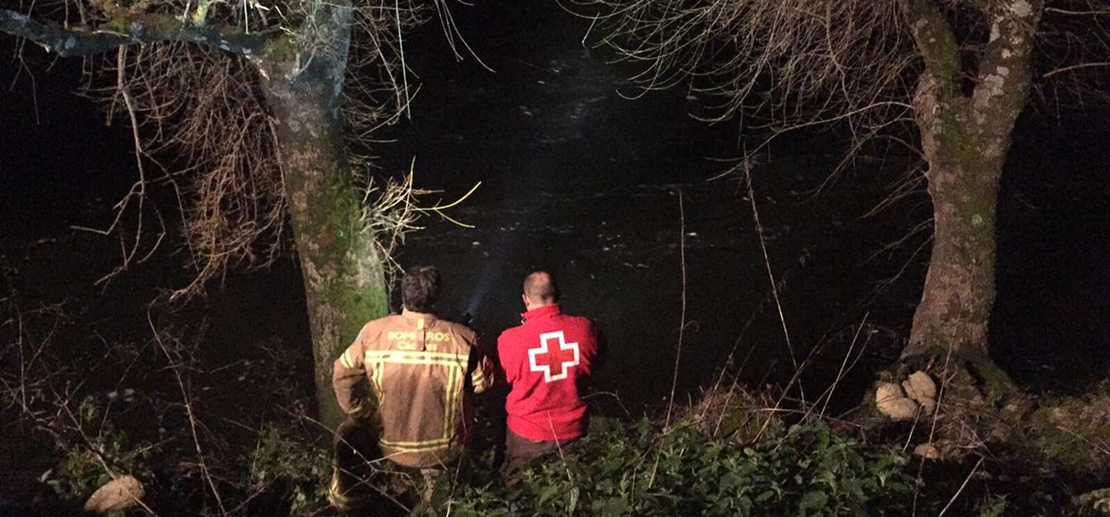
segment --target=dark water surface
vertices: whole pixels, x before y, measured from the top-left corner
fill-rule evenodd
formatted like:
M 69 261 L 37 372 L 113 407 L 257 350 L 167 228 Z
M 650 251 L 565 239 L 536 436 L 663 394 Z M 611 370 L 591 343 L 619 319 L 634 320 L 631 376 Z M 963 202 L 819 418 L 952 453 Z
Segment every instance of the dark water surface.
M 443 270 L 448 289 L 440 311 L 453 318 L 470 311 L 487 344 L 520 319 L 520 281 L 537 267 L 557 274 L 567 311 L 596 318 L 611 339 L 613 357 L 596 382 L 600 412 L 618 416 L 659 410 L 671 397 L 685 401 L 725 369 L 747 385 L 783 384 L 804 364 L 800 394 L 812 402 L 846 368 L 831 406 L 833 413 L 854 406 L 876 370 L 891 363 L 905 340 L 921 287 L 928 250 L 927 233 L 912 233 L 932 211 L 923 191 L 869 216 L 905 168 L 905 157 L 859 160 L 818 192 L 837 158 L 836 135 L 803 135 L 774 144 L 754 165 L 753 197 L 736 178 L 705 181 L 723 171 L 744 141 L 735 125 L 708 126 L 687 115 L 714 102 L 679 91 L 652 92 L 636 100 L 623 99 L 638 92 L 622 80 L 635 70 L 582 40 L 590 21 L 565 16 L 548 2 L 502 0 L 453 9 L 461 32 L 493 73 L 480 67 L 472 56 L 453 62 L 437 24 L 422 28 L 405 43 L 422 85 L 408 119 L 379 136 L 397 141 L 374 150 L 382 173 L 400 175 L 414 162 L 417 187 L 439 190 L 448 202 L 481 181 L 474 195 L 448 215 L 474 227 L 468 229 L 429 215 L 423 231 L 410 235 L 397 258 L 402 265 L 435 264 Z M 178 387 L 164 384 L 166 358 L 151 342 L 151 325 L 177 327 L 188 351 L 191 401 L 211 428 L 213 448 L 240 455 L 264 421 L 294 421 L 281 405 L 292 398 L 310 398 L 312 361 L 301 277 L 291 256 L 265 271 L 231 274 L 207 296 L 172 314 L 157 309 L 149 320 L 146 305 L 163 291 L 189 282 L 182 255 L 170 246 L 106 284 L 95 283 L 120 263 L 120 241 L 74 227 L 107 228 L 115 214 L 111 208 L 137 177 L 125 126 L 106 128 L 94 105 L 70 93 L 80 83 L 77 63 L 38 58 L 33 82 L 10 61 L 11 42 L 0 37 L 0 276 L 1 298 L 16 294 L 33 340 L 52 339 L 69 353 L 85 382 L 72 393 L 91 396 L 117 419 L 138 422 L 129 436 L 156 444 L 163 437 L 154 427 L 184 429 Z M 1071 392 L 1105 378 L 1110 362 L 1110 175 L 1109 116 L 1096 111 L 1054 124 L 1030 115 L 1020 123 L 1000 198 L 998 296 L 992 326 L 992 354 L 1033 391 Z M 8 425 L 0 449 L 0 493 L 19 499 L 52 464 L 53 451 Z M 497 397 L 486 397 L 484 445 L 497 442 Z M 171 230 L 178 223 L 172 205 L 153 198 L 145 221 L 152 223 L 157 205 Z M 67 313 L 61 319 L 31 314 L 56 305 Z M 5 372 L 17 371 L 19 357 L 0 356 Z M 16 327 L 9 324 L 0 335 L 14 339 Z M 135 389 L 133 402 L 119 397 Z
M 597 318 L 611 338 L 614 358 L 597 383 L 631 412 L 658 406 L 669 396 L 676 363 L 678 396 L 685 398 L 726 366 L 750 384 L 785 381 L 808 356 L 812 365 L 803 381 L 812 399 L 845 364 L 857 366 L 861 380 L 896 356 L 918 299 L 928 247 L 922 234 L 888 250 L 929 215 L 928 200 L 920 193 L 875 216 L 864 217 L 886 195 L 899 163 L 862 159 L 829 188 L 814 195 L 835 161 L 829 135 L 808 136 L 774 145 L 756 164 L 755 203 L 762 224 L 757 228 L 745 185 L 732 178 L 705 182 L 728 166 L 717 160 L 734 156 L 742 140 L 735 125 L 706 126 L 687 115 L 714 102 L 679 91 L 653 92 L 631 101 L 637 90 L 622 81 L 635 69 L 611 63 L 613 55 L 582 41 L 591 24 L 534 1 L 499 1 L 453 9 L 462 34 L 492 73 L 467 54 L 461 62 L 442 59 L 449 50 L 435 22 L 409 38 L 410 62 L 423 84 L 407 121 L 381 135 L 398 141 L 378 149 L 382 171 L 400 175 L 414 158 L 417 186 L 440 190 L 448 201 L 482 181 L 475 195 L 449 215 L 475 227 L 466 228 L 429 216 L 425 231 L 411 235 L 398 258 L 403 265 L 431 263 L 443 269 L 449 289 L 441 311 L 454 317 L 470 311 L 488 343 L 520 318 L 519 283 L 533 268 L 551 269 L 562 283 L 567 311 Z M 136 177 L 125 128 L 103 128 L 102 119 L 86 101 L 61 92 L 77 86 L 75 67 L 65 63 L 31 81 L 18 76 L 6 41 L 0 67 L 0 246 L 6 282 L 32 305 L 66 300 L 87 339 L 72 346 L 94 349 L 105 342 L 145 340 L 150 333 L 143 305 L 162 288 L 186 281 L 179 256 L 160 255 L 104 287 L 92 283 L 118 263 L 118 240 L 71 229 L 75 226 L 105 227 L 113 217 L 110 208 Z M 1034 120 L 1021 127 L 1002 194 L 998 298 L 993 337 L 999 360 L 1023 380 L 1045 390 L 1075 389 L 1106 376 L 1110 330 L 1110 150 L 1098 143 L 1108 132 L 1093 116 L 1081 125 L 1051 128 Z M 221 380 L 229 394 L 266 384 L 265 371 L 242 357 L 267 346 L 299 349 L 309 338 L 296 266 L 287 260 L 268 272 L 229 276 L 225 288 L 191 307 L 184 317 L 207 320 L 206 348 L 249 374 Z M 850 404 L 859 393 L 847 388 L 841 398 Z M 767 269 L 777 281 L 777 303 Z M 849 348 L 860 327 L 862 340 Z
M 907 167 L 904 156 L 860 160 L 817 194 L 834 163 L 836 135 L 803 135 L 774 144 L 755 166 L 755 190 L 762 231 L 757 230 L 745 185 L 733 180 L 704 181 L 729 166 L 718 159 L 735 156 L 744 142 L 735 125 L 708 126 L 689 117 L 689 112 L 705 113 L 715 100 L 675 91 L 652 92 L 630 101 L 639 91 L 624 79 L 636 71 L 596 44 L 590 20 L 574 18 L 536 2 L 482 3 L 455 12 L 460 32 L 493 73 L 481 68 L 469 54 L 459 63 L 427 65 L 447 51 L 436 26 L 414 37 L 412 61 L 425 82 L 409 122 L 396 127 L 397 144 L 385 149 L 386 169 L 404 170 L 414 158 L 416 179 L 457 194 L 482 181 L 477 194 L 451 216 L 474 226 L 472 230 L 437 220 L 411 238 L 399 258 L 403 264 L 436 263 L 454 286 L 444 311 L 477 313 L 477 324 L 491 338 L 518 319 L 520 280 L 533 268 L 551 269 L 561 279 L 568 309 L 598 319 L 613 338 L 616 361 L 599 383 L 631 406 L 655 405 L 667 396 L 681 338 L 678 391 L 688 394 L 728 364 L 747 382 L 783 381 L 813 352 L 805 382 L 811 396 L 825 387 L 849 357 L 859 376 L 840 400 L 852 405 L 874 369 L 893 359 L 906 336 L 923 279 L 929 244 L 925 233 L 910 233 L 931 215 L 928 200 L 920 190 L 876 215 L 864 216 L 891 193 L 891 185 Z M 1110 269 L 1092 263 L 1109 249 L 1110 154 L 1100 142 L 1108 125 L 1095 113 L 1047 127 L 1040 116 L 1027 117 L 1019 131 L 1001 200 L 999 291 L 993 338 L 997 360 L 1038 389 L 1075 390 L 1104 377 L 1110 365 L 1103 350 L 1110 342 Z M 768 269 L 780 285 L 776 304 Z

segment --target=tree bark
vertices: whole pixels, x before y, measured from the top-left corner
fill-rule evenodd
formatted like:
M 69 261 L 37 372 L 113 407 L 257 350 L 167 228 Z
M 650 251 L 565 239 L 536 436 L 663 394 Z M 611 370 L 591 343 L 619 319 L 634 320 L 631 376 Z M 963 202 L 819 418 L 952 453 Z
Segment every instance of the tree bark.
M 276 135 L 287 199 L 305 290 L 313 343 L 316 398 L 321 422 L 332 430 L 345 419 L 331 388 L 332 364 L 367 321 L 384 315 L 389 309 L 383 262 L 373 236 L 362 223 L 362 197 L 353 181 L 340 113 L 341 97 L 350 34 L 351 12 L 349 4 L 334 3 L 324 8 L 313 25 L 319 28 L 316 41 L 326 44 L 293 53 L 284 50 L 276 43 L 259 61 L 268 103 L 274 114 Z
M 928 190 L 934 205 L 934 241 L 922 298 L 914 315 L 910 341 L 902 356 L 957 354 L 965 359 L 988 360 L 988 324 L 995 296 L 996 214 L 999 185 L 1015 122 L 1025 104 L 1031 84 L 1030 61 L 1033 39 L 1043 6 L 1039 1 L 1009 0 L 984 4 L 984 15 L 992 25 L 990 40 L 981 55 L 976 73 L 976 86 L 970 95 L 963 94 L 959 84 L 963 61 L 949 26 L 932 0 L 905 0 L 903 5 L 918 48 L 926 62 L 914 103 L 924 154 L 928 163 Z
M 345 419 L 331 388 L 332 364 L 366 321 L 385 315 L 389 306 L 382 258 L 373 235 L 362 221 L 362 196 L 352 177 L 340 108 L 353 20 L 350 0 L 321 3 L 296 36 L 263 37 L 217 26 L 190 24 L 165 15 L 127 14 L 100 31 L 72 30 L 58 23 L 40 22 L 15 11 L 0 8 L 0 31 L 29 39 L 62 56 L 97 54 L 126 44 L 183 41 L 215 46 L 255 62 L 263 77 L 263 87 L 274 122 L 274 130 L 295 241 L 302 272 L 313 343 L 316 400 L 321 422 L 333 430 Z
M 915 312 L 910 343 L 903 355 L 913 355 L 928 352 L 939 354 L 947 352 L 985 354 L 987 350 L 988 323 L 995 295 L 994 270 L 996 251 L 995 229 L 997 197 L 1005 154 L 980 154 L 975 150 L 990 147 L 1002 150 L 1009 146 L 1009 137 L 989 138 L 973 135 L 949 125 L 949 134 L 928 136 L 938 143 L 925 151 L 928 161 L 928 190 L 934 206 L 934 242 L 921 300 Z

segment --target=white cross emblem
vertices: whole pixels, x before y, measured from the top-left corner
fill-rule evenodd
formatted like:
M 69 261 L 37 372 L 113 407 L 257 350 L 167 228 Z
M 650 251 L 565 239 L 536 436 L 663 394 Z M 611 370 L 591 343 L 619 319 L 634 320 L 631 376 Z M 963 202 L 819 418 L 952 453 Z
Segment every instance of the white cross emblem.
M 566 343 L 563 331 L 543 333 L 539 336 L 540 347 L 528 349 L 530 370 L 534 372 L 544 372 L 545 382 L 550 382 L 567 378 L 570 368 L 580 364 L 580 354 L 578 342 Z M 560 361 L 560 354 L 549 346 L 549 342 L 558 340 L 558 350 L 573 350 L 573 359 L 569 361 Z M 558 373 L 553 374 L 553 368 L 558 368 Z

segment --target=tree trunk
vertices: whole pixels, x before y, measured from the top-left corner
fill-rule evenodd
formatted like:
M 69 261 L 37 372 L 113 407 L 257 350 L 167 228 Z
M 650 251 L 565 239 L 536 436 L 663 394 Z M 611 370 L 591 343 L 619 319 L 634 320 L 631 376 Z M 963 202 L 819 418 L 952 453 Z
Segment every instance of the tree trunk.
M 985 355 L 988 345 L 988 323 L 995 295 L 995 280 L 994 269 L 996 254 L 995 226 L 998 190 L 1005 154 L 984 155 L 971 150 L 988 146 L 1003 149 L 1009 146 L 1009 134 L 984 144 L 982 137 L 963 134 L 951 135 L 926 153 L 929 162 L 928 189 L 934 208 L 934 241 L 922 297 L 914 316 L 910 343 L 903 355 L 913 355 L 929 352 L 939 356 L 949 351 L 974 355 Z
M 934 205 L 934 242 L 922 298 L 914 316 L 910 342 L 902 357 L 955 354 L 984 369 L 991 369 L 988 353 L 988 324 L 995 296 L 996 214 L 999 185 L 1015 121 L 1024 107 L 1031 83 L 1030 60 L 1032 41 L 1043 5 L 1039 1 L 1013 0 L 983 4 L 984 15 L 993 24 L 990 39 L 979 58 L 975 88 L 969 96 L 962 93 L 960 82 L 963 68 L 960 53 L 947 23 L 932 0 L 906 0 L 904 5 L 918 46 L 926 63 L 914 101 L 924 154 L 928 163 L 928 189 Z
M 137 42 L 187 41 L 216 46 L 255 62 L 262 76 L 262 86 L 272 117 L 294 237 L 302 272 L 313 343 L 316 398 L 321 422 L 334 430 L 345 418 L 337 404 L 331 386 L 332 363 L 357 334 L 364 322 L 385 315 L 389 306 L 382 259 L 372 233 L 362 223 L 362 195 L 353 181 L 340 110 L 353 18 L 350 0 L 317 3 L 296 34 L 272 39 L 201 23 L 185 24 L 149 15 L 130 23 L 124 31 L 74 31 L 49 23 L 40 23 L 22 14 L 0 8 L 0 31 L 27 37 L 62 55 L 90 55 Z
M 320 10 L 313 25 L 318 28 L 315 41 L 326 43 L 292 55 L 282 55 L 278 45 L 259 60 L 268 104 L 273 111 L 278 149 L 295 241 L 302 272 L 313 343 L 316 398 L 321 422 L 333 430 L 344 418 L 331 387 L 332 363 L 354 339 L 363 323 L 386 314 L 388 301 L 383 262 L 372 235 L 361 221 L 362 197 L 353 181 L 340 112 L 342 87 L 350 34 L 351 12 L 349 4 L 333 3 Z

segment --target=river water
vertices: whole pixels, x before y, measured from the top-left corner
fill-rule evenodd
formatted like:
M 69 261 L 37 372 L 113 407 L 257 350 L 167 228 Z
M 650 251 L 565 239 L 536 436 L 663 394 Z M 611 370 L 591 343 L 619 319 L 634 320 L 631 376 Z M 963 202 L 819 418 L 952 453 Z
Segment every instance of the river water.
M 462 48 L 460 61 L 443 63 L 448 49 L 437 25 L 412 37 L 410 62 L 424 82 L 409 120 L 393 130 L 398 142 L 384 149 L 385 170 L 415 170 L 417 184 L 444 190 L 447 201 L 480 181 L 479 190 L 450 216 L 474 227 L 469 229 L 431 216 L 426 231 L 411 236 L 399 257 L 402 264 L 432 263 L 441 267 L 452 290 L 442 309 L 449 314 L 473 313 L 488 342 L 518 318 L 520 281 L 532 269 L 549 269 L 561 280 L 567 310 L 597 319 L 610 335 L 615 359 L 598 383 L 632 407 L 653 406 L 669 397 L 676 364 L 678 396 L 692 393 L 726 366 L 748 384 L 787 381 L 799 364 L 808 363 L 802 382 L 811 397 L 826 387 L 844 365 L 856 366 L 858 376 L 842 388 L 841 401 L 851 406 L 876 369 L 894 358 L 904 341 L 923 280 L 929 232 L 914 233 L 932 210 L 921 188 L 874 216 L 869 211 L 889 196 L 908 161 L 896 153 L 857 160 L 835 181 L 826 181 L 837 157 L 836 135 L 806 134 L 776 142 L 753 163 L 754 205 L 739 177 L 706 181 L 726 169 L 748 139 L 735 124 L 708 125 L 694 120 L 689 113 L 707 113 L 715 100 L 676 90 L 642 93 L 625 79 L 637 71 L 595 44 L 599 36 L 589 19 L 574 18 L 538 2 L 493 2 L 454 10 L 460 33 L 490 72 Z M 992 335 L 995 358 L 1036 389 L 1073 391 L 1105 376 L 1110 333 L 1110 269 L 1097 264 L 1110 245 L 1110 152 L 1100 142 L 1108 127 L 1097 111 L 1049 125 L 1036 109 L 1020 125 L 1001 198 L 998 300 Z
M 503 0 L 453 8 L 460 31 L 492 72 L 468 55 L 454 62 L 435 22 L 409 38 L 409 62 L 422 85 L 408 118 L 378 136 L 395 141 L 375 149 L 381 173 L 399 176 L 413 163 L 417 185 L 450 202 L 481 181 L 473 196 L 446 213 L 470 228 L 428 214 L 396 256 L 401 265 L 434 264 L 443 271 L 447 289 L 439 311 L 456 319 L 469 312 L 488 347 L 500 331 L 519 322 L 521 280 L 533 269 L 548 269 L 558 277 L 567 311 L 596 319 L 609 337 L 613 356 L 596 381 L 598 412 L 617 416 L 656 412 L 671 400 L 687 401 L 722 374 L 753 387 L 782 386 L 803 370 L 793 394 L 813 401 L 844 372 L 829 408 L 833 413 L 853 407 L 878 370 L 895 359 L 906 337 L 924 277 L 929 232 L 914 233 L 932 210 L 921 189 L 876 214 L 870 214 L 905 171 L 905 156 L 894 154 L 854 161 L 843 175 L 826 182 L 838 155 L 837 135 L 810 134 L 779 140 L 753 162 L 751 190 L 736 175 L 715 180 L 751 136 L 732 124 L 706 125 L 688 115 L 711 107 L 714 100 L 673 89 L 641 95 L 624 80 L 635 71 L 586 38 L 591 25 L 534 0 Z M 165 376 L 166 358 L 151 341 L 151 323 L 182 329 L 190 402 L 207 423 L 211 448 L 239 455 L 263 422 L 293 421 L 284 405 L 291 398 L 311 398 L 311 359 L 300 274 L 292 256 L 261 272 L 233 272 L 199 301 L 149 319 L 145 304 L 166 289 L 189 281 L 170 245 L 109 283 L 95 283 L 120 263 L 119 240 L 75 228 L 109 226 L 113 205 L 136 178 L 127 128 L 103 126 L 103 117 L 87 101 L 66 93 L 79 85 L 77 66 L 41 59 L 33 82 L 6 59 L 10 46 L 0 49 L 0 300 L 17 298 L 29 343 L 51 342 L 74 360 L 63 375 L 83 381 L 74 394 L 92 397 L 115 421 L 132 423 L 130 436 L 153 443 L 163 439 L 160 429 L 185 429 L 179 392 Z M 1020 122 L 1000 199 L 998 297 L 992 323 L 992 355 L 1032 391 L 1071 392 L 1087 388 L 1110 371 L 1110 174 L 1109 117 L 1094 108 L 1056 123 L 1034 111 Z M 0 493 L 17 498 L 39 488 L 34 480 L 53 465 L 51 447 L 10 428 L 0 451 L 0 464 L 20 467 L 0 480 Z M 482 405 L 480 443 L 496 445 L 501 420 L 496 393 Z M 6 345 L 0 366 L 13 373 L 20 360 Z M 11 312 L 4 312 L 1 336 L 15 336 Z
M 834 182 L 824 182 L 837 158 L 834 135 L 805 135 L 772 145 L 753 165 L 752 192 L 736 176 L 707 181 L 727 168 L 745 140 L 735 124 L 706 125 L 688 115 L 711 107 L 714 100 L 674 89 L 642 95 L 624 80 L 635 71 L 596 45 L 590 22 L 535 1 L 500 1 L 453 7 L 460 32 L 491 72 L 460 47 L 463 60 L 442 59 L 450 52 L 435 21 L 410 37 L 408 61 L 422 84 L 409 117 L 380 136 L 397 141 L 375 150 L 383 173 L 400 174 L 413 162 L 418 187 L 440 190 L 448 202 L 481 181 L 473 196 L 447 213 L 472 229 L 429 215 L 397 255 L 401 265 L 434 264 L 443 270 L 448 289 L 440 311 L 455 318 L 470 311 L 487 344 L 520 319 L 519 282 L 533 269 L 551 270 L 561 283 L 566 311 L 596 318 L 612 341 L 613 359 L 597 380 L 608 411 L 641 412 L 676 397 L 683 401 L 725 369 L 752 386 L 785 382 L 804 363 L 803 393 L 812 400 L 844 367 L 854 366 L 859 382 L 845 382 L 839 397 L 847 406 L 857 399 L 873 370 L 896 358 L 920 291 L 928 248 L 927 233 L 910 234 L 929 214 L 928 200 L 920 191 L 877 215 L 867 215 L 889 192 L 905 158 L 860 159 Z M 118 261 L 117 242 L 71 228 L 109 223 L 111 205 L 134 175 L 124 129 L 103 129 L 94 110 L 82 100 L 57 93 L 76 84 L 72 72 L 46 74 L 34 88 L 46 102 L 36 107 L 27 79 L 3 91 L 0 214 L 7 281 L 32 303 L 67 300 L 99 340 L 134 340 L 148 332 L 143 305 L 159 288 L 184 279 L 176 258 L 156 259 L 104 287 L 92 284 Z M 1037 389 L 1064 390 L 1084 386 L 1105 376 L 1110 332 L 1110 274 L 1103 258 L 1110 249 L 1110 156 L 1106 146 L 1083 145 L 1105 134 L 1105 126 L 1055 127 L 1028 121 L 1018 138 L 1002 195 L 998 303 L 994 326 L 995 354 L 1010 370 Z M 308 335 L 296 266 L 286 260 L 267 272 L 231 276 L 189 314 L 207 320 L 207 344 L 215 350 L 303 345 Z M 7 61 L 0 79 L 10 85 L 17 72 Z

